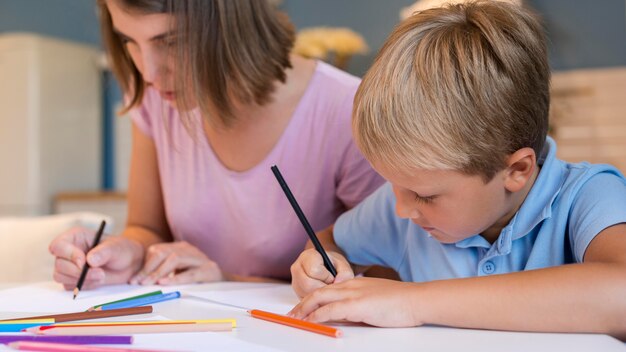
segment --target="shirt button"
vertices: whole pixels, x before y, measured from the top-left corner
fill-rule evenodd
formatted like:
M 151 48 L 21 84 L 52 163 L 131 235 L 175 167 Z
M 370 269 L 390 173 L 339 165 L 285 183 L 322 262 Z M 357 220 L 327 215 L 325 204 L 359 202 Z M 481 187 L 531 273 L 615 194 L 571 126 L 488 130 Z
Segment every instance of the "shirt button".
M 484 263 L 482 267 L 483 272 L 487 274 L 491 274 L 495 272 L 496 267 L 494 263 L 492 261 L 488 261 Z

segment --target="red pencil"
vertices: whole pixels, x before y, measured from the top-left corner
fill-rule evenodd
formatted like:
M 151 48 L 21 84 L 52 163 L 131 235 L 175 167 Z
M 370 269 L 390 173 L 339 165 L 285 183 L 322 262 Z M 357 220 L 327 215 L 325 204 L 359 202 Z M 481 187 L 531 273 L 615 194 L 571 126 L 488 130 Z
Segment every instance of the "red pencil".
M 252 317 L 285 325 L 332 337 L 341 337 L 343 333 L 339 329 L 324 325 L 305 321 L 265 311 L 253 309 L 249 311 Z

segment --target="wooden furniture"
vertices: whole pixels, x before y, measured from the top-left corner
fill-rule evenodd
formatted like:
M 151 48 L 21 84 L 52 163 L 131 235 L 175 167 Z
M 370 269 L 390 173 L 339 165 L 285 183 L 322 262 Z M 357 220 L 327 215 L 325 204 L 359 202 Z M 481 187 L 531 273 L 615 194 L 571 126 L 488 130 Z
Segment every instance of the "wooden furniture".
M 622 172 L 626 174 L 626 67 L 578 70 L 553 73 L 552 88 L 551 133 L 557 142 L 557 157 L 571 162 L 587 161 L 594 163 L 610 163 L 619 168 Z

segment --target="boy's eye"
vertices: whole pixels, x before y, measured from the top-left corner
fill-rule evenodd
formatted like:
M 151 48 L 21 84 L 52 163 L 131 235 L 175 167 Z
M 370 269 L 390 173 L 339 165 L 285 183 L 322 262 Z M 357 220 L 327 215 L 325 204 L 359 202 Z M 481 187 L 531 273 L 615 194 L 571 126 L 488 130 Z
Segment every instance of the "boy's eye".
M 437 197 L 435 196 L 428 196 L 424 197 L 419 195 L 420 194 L 415 193 L 415 201 L 426 204 L 430 203 Z

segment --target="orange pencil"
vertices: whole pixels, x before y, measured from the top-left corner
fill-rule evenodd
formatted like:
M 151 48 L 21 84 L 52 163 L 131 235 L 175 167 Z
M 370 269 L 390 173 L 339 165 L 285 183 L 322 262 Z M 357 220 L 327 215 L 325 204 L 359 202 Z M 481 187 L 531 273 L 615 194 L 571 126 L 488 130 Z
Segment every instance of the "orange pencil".
M 337 338 L 342 336 L 342 331 L 336 328 L 320 324 L 305 321 L 265 311 L 253 309 L 249 311 L 252 317 L 297 328 L 324 335 Z

